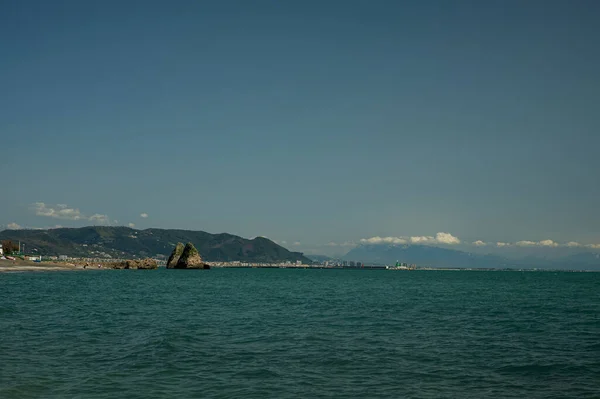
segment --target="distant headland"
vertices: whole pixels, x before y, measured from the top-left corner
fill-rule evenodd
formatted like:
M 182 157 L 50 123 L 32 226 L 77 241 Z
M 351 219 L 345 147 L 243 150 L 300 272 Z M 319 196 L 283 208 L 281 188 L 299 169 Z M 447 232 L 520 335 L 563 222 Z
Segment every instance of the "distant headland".
M 45 260 L 65 260 L 72 258 L 106 262 L 113 261 L 136 260 L 148 258 L 155 259 L 159 264 L 165 264 L 174 247 L 179 243 L 191 243 L 207 263 L 218 262 L 265 263 L 293 263 L 312 264 L 311 260 L 299 252 L 293 252 L 264 237 L 249 239 L 226 233 L 213 234 L 202 231 L 196 231 L 173 229 L 152 229 L 139 230 L 126 227 L 100 226 L 90 226 L 79 228 L 61 228 L 42 230 L 5 230 L 0 232 L 0 241 L 11 241 L 25 256 L 41 256 Z

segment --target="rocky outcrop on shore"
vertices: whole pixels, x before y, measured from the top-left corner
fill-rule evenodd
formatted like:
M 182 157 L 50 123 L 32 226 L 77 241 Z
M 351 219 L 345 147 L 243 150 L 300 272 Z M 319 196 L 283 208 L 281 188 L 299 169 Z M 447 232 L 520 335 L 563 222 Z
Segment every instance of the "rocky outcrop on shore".
M 210 269 L 209 265 L 203 261 L 198 251 L 193 244 L 188 242 L 185 246 L 181 255 L 177 263 L 174 268 L 177 269 Z
M 158 269 L 158 263 L 154 259 L 148 258 L 147 259 L 135 260 L 127 260 L 120 262 L 111 263 L 106 265 L 107 268 L 118 269 Z
M 184 249 L 184 245 L 180 242 L 178 242 L 172 252 L 168 259 L 167 264 L 167 268 L 171 269 L 176 267 L 183 253 Z

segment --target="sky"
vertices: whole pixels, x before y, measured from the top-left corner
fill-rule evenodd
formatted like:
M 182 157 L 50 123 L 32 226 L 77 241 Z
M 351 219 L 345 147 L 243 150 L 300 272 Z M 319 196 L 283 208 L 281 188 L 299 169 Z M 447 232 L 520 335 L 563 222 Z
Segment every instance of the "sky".
M 16 228 L 74 227 L 97 224 L 186 229 L 237 234 L 245 237 L 266 236 L 289 248 L 312 253 L 341 253 L 360 243 L 400 242 L 501 248 L 523 242 L 592 247 L 600 243 L 600 156 L 600 24 L 600 1 L 358 1 L 354 0 L 302 1 L 66 1 L 0 0 L 0 168 L 3 179 L 0 195 L 0 226 Z

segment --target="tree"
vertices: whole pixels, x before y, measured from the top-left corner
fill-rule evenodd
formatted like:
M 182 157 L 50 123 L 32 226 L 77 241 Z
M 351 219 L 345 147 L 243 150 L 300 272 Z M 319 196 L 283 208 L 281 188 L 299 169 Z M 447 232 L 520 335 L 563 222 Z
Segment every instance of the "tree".
M 15 245 L 11 240 L 4 240 L 1 242 L 4 254 L 9 255 L 10 255 L 14 252 L 19 252 L 19 247 L 16 243 Z

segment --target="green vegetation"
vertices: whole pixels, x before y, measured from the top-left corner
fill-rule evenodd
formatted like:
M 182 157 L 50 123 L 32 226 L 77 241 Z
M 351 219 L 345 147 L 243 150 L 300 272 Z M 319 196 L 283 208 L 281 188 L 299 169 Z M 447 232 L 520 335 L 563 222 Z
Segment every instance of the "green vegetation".
M 3 250 L 4 254 L 7 255 L 12 255 L 13 253 L 17 253 L 19 252 L 19 248 L 18 244 L 13 243 L 11 240 L 2 240 L 1 243 Z
M 181 258 L 186 259 L 190 258 L 191 257 L 200 256 L 198 251 L 195 247 L 191 242 L 188 242 L 184 248 L 183 252 L 182 253 Z
M 184 250 L 184 245 L 180 242 L 179 241 L 170 256 L 167 262 L 167 268 L 175 268 Z
M 312 262 L 301 253 L 291 252 L 266 238 L 258 237 L 251 240 L 225 233 L 213 234 L 201 231 L 155 229 L 137 230 L 126 227 L 89 226 L 81 228 L 63 228 L 44 230 L 7 230 L 0 232 L 0 240 L 20 241 L 27 244 L 27 248 L 36 249 L 45 256 L 53 256 L 64 255 L 78 257 L 144 258 L 158 255 L 169 256 L 178 242 L 191 242 L 207 262 L 232 261 L 260 262 L 301 261 L 307 264 Z
M 207 268 L 200 255 L 198 251 L 192 243 L 188 242 L 185 246 L 182 254 L 175 268 L 180 269 L 184 268 L 187 269 L 202 269 Z

